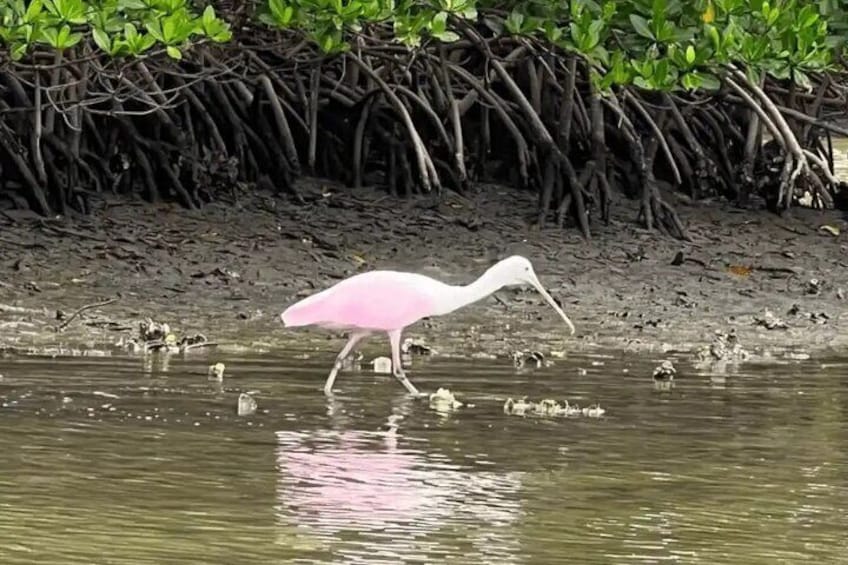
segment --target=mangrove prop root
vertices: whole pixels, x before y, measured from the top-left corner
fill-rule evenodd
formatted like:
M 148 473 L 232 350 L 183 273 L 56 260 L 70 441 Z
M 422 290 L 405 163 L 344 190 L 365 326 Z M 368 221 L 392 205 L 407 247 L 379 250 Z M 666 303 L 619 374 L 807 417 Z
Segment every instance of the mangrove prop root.
M 375 98 L 371 98 L 363 105 L 354 134 L 353 157 L 354 181 L 353 183 L 356 188 L 362 186 L 363 172 L 363 165 L 364 141 L 365 129 L 371 112 L 371 108 L 375 101 Z M 389 176 L 393 175 L 393 167 L 390 167 Z
M 360 58 L 355 55 L 349 54 L 350 57 L 369 78 L 379 85 L 406 127 L 416 158 L 424 190 L 429 192 L 434 186 L 438 191 L 440 185 L 437 173 L 420 136 L 405 106 L 384 80 Z
M 320 61 L 313 69 L 311 73 L 309 107 L 309 118 L 308 122 L 309 126 L 308 167 L 314 174 L 315 168 L 318 132 L 318 116 L 319 90 L 321 71 Z
M 784 146 L 794 159 L 794 167 L 788 178 L 782 184 L 778 199 L 778 206 L 784 205 L 787 209 L 791 205 L 792 193 L 796 179 L 802 175 L 809 177 L 815 177 L 810 170 L 807 158 L 797 138 L 787 122 L 774 103 L 759 86 L 753 83 L 743 72 L 734 69 L 730 72 L 734 78 L 745 85 L 759 100 L 767 115 L 771 120 L 777 132 L 776 138 L 782 138 Z M 815 196 L 819 198 L 825 198 L 824 192 L 826 191 L 820 180 L 814 182 L 819 190 L 817 190 Z M 728 78 L 727 82 L 744 98 L 748 94 Z M 791 166 L 788 159 L 784 170 L 788 170 Z M 755 108 L 761 107 L 752 101 Z M 760 114 L 761 119 L 765 116 Z
M 300 174 L 300 165 L 295 144 L 288 121 L 279 98 L 274 90 L 273 85 L 266 73 L 260 76 L 259 80 L 269 101 L 277 128 L 282 139 L 286 156 L 295 174 Z
M 662 130 L 641 103 L 629 92 L 625 92 L 624 99 L 632 105 L 652 130 L 657 142 L 662 149 L 669 165 L 672 169 L 674 175 L 674 179 L 677 184 L 681 184 L 680 174 L 675 160 L 666 140 Z
M 757 189 L 787 207 L 802 190 L 809 191 L 816 205 L 831 206 L 838 181 L 833 171 L 829 134 L 847 134 L 848 130 L 822 118 L 847 105 L 840 77 L 811 75 L 814 88 L 810 95 L 787 83 L 769 79 L 753 85 L 739 69 L 728 68 L 721 93 L 658 93 L 623 87 L 600 95 L 594 88 L 588 64 L 578 56 L 529 40 L 487 38 L 485 29 L 467 23 L 466 37 L 451 44 L 433 43 L 412 51 L 361 33 L 349 52 L 328 58 L 295 32 L 276 43 L 241 32 L 239 47 L 207 44 L 187 52 L 181 62 L 154 55 L 118 64 L 83 43 L 62 55 L 40 49 L 2 73 L 0 96 L 0 198 L 44 213 L 71 208 L 88 210 L 88 193 L 108 190 L 176 200 L 191 208 L 236 186 L 283 187 L 299 201 L 293 182 L 306 162 L 311 173 L 359 186 L 381 178 L 394 194 L 412 194 L 448 186 L 463 190 L 471 179 L 483 181 L 502 171 L 538 196 L 538 225 L 572 216 L 581 232 L 589 238 L 589 212 L 608 220 L 616 191 L 640 201 L 638 222 L 678 237 L 686 236 L 679 219 L 660 191 L 689 190 L 693 198 L 721 194 L 737 198 Z M 762 131 L 770 132 L 779 150 L 761 149 Z
M 601 209 L 601 217 L 604 222 L 608 222 L 612 195 L 607 177 L 607 155 L 604 123 L 605 119 L 603 107 L 600 98 L 600 94 L 596 89 L 592 88 L 590 99 L 592 152 L 594 163 L 593 169 L 595 174 L 596 184 L 599 194 Z

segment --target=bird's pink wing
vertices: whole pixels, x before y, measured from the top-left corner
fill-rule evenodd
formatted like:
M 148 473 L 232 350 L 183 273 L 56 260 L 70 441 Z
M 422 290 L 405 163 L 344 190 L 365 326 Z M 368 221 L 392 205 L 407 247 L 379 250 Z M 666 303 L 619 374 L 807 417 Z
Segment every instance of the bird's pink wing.
M 401 273 L 376 273 L 372 276 L 360 276 L 349 279 L 291 306 L 283 315 L 286 326 L 316 325 L 341 329 L 354 328 L 388 331 L 409 325 L 433 312 L 433 301 L 430 294 L 422 286 L 427 280 L 405 276 Z

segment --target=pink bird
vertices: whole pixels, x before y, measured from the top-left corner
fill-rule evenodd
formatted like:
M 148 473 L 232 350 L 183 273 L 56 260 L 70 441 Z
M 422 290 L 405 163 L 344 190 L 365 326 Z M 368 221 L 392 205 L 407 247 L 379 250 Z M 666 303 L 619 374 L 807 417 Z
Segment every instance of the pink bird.
M 497 263 L 471 284 L 453 286 L 420 274 L 385 270 L 373 271 L 357 274 L 288 307 L 280 316 L 285 327 L 317 326 L 327 329 L 349 331 L 349 339 L 338 355 L 324 386 L 324 394 L 331 395 L 334 382 L 344 360 L 361 340 L 375 332 L 386 332 L 391 346 L 393 375 L 412 395 L 419 396 L 419 392 L 406 376 L 402 367 L 400 353 L 401 334 L 406 327 L 426 317 L 441 316 L 478 301 L 506 286 L 531 284 L 566 322 L 573 336 L 575 329 L 573 324 L 539 281 L 529 260 L 520 256 L 512 256 Z

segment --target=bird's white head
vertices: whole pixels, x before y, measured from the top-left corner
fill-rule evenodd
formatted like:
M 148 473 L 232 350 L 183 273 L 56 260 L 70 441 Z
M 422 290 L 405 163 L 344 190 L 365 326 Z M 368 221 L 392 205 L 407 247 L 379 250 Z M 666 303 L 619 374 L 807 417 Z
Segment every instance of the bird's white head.
M 529 260 L 522 256 L 514 255 L 500 261 L 490 269 L 488 274 L 494 278 L 503 286 L 530 285 L 534 287 L 551 306 L 563 319 L 569 327 L 572 336 L 575 332 L 574 325 L 552 297 L 545 289 L 539 280 Z

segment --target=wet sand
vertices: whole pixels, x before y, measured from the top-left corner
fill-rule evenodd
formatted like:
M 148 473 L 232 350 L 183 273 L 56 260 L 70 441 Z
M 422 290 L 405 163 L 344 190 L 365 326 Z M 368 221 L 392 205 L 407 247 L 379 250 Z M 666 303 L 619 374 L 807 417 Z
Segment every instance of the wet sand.
M 454 283 L 469 283 L 498 259 L 516 253 L 529 257 L 541 279 L 576 324 L 577 334 L 571 338 L 554 313 L 530 290 L 508 290 L 442 319 L 429 319 L 408 329 L 405 336 L 425 339 L 443 355 L 506 356 L 517 350 L 539 350 L 546 354 L 601 348 L 646 352 L 690 352 L 711 341 L 715 332 L 735 329 L 741 343 L 756 356 L 817 355 L 843 350 L 848 342 L 844 295 L 848 288 L 844 212 L 794 209 L 785 217 L 713 203 L 674 202 L 693 240 L 685 243 L 642 229 L 636 221 L 636 204 L 622 199 L 614 204 L 610 225 L 593 220 L 593 239 L 585 242 L 574 228 L 535 227 L 535 195 L 503 187 L 483 186 L 464 196 L 446 195 L 439 204 L 430 196 L 398 200 L 373 189 L 355 190 L 314 180 L 302 182 L 306 205 L 268 194 L 250 194 L 190 212 L 175 205 L 98 201 L 89 217 L 40 219 L 31 215 L 8 212 L 0 215 L 0 351 L 39 353 L 103 353 L 137 331 L 138 322 L 146 317 L 168 322 L 178 336 L 200 332 L 225 348 L 264 351 L 309 347 L 334 352 L 342 346 L 341 336 L 324 332 L 286 331 L 277 315 L 292 301 L 362 270 L 392 268 L 417 271 Z M 78 308 L 112 298 L 116 302 L 83 312 L 59 331 L 55 328 Z M 770 329 L 758 322 L 768 308 L 787 327 Z M 387 353 L 385 340 L 372 338 L 364 349 Z

